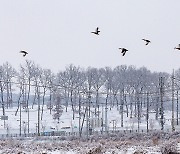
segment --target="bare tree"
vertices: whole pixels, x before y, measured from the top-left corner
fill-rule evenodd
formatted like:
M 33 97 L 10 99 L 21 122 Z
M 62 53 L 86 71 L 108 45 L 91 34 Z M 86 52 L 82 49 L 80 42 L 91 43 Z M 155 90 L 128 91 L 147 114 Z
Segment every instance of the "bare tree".
M 1 98 L 1 103 L 3 111 L 3 116 L 5 116 L 5 108 L 4 99 L 4 95 L 5 85 L 6 87 L 5 82 L 3 82 L 4 80 L 4 75 L 3 68 L 4 67 L 0 66 L 0 84 Z M 4 129 L 5 127 L 5 119 L 4 121 Z
M 112 80 L 114 73 L 113 75 L 113 70 L 111 68 L 107 67 L 105 69 L 104 75 L 106 80 L 105 85 L 106 96 L 105 101 L 105 130 L 107 134 L 108 130 L 108 118 L 106 117 L 108 117 L 107 113 L 108 109 L 108 99 L 112 89 Z M 103 126 L 102 127 L 103 129 Z
M 11 106 L 12 106 L 12 99 L 13 101 L 12 94 L 12 87 L 13 79 L 16 75 L 16 70 L 7 62 L 5 63 L 4 63 L 2 67 L 3 67 L 4 77 L 4 79 L 3 79 L 6 86 L 5 85 L 6 89 L 5 87 L 6 91 L 6 104 L 7 108 Z
M 96 95 L 95 98 L 96 96 L 95 109 L 95 116 L 98 116 L 98 120 L 99 118 L 99 113 L 97 113 L 97 107 L 99 111 L 99 104 L 100 106 L 99 101 L 99 95 L 100 87 L 101 89 L 105 82 L 104 72 L 106 71 L 102 68 L 99 69 L 95 68 L 91 68 L 92 74 L 92 85 L 95 91 L 96 91 Z
M 51 70 L 47 69 L 43 69 L 41 75 L 40 76 L 40 80 L 43 91 L 42 104 L 41 121 L 43 117 L 44 105 L 45 101 L 45 97 L 46 93 L 49 88 L 47 88 L 51 86 L 52 79 L 52 75 L 53 77 Z

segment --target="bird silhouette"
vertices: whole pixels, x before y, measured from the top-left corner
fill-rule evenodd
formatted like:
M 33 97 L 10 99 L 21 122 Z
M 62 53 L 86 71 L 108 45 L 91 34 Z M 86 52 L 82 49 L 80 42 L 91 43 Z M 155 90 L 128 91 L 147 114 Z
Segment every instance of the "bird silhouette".
M 22 53 L 23 53 L 23 57 L 24 57 L 29 53 L 23 50 L 19 52 Z
M 176 46 L 174 49 L 180 50 L 180 43 L 177 48 Z
M 97 27 L 95 32 L 90 32 L 95 34 L 98 35 L 99 35 L 99 31 L 100 32 L 98 27 Z
M 122 50 L 122 52 L 121 50 L 122 56 L 124 56 L 128 50 L 125 48 L 118 48 Z
M 147 43 L 144 45 L 149 45 L 147 44 L 151 43 L 151 41 L 146 39 L 141 39 Z

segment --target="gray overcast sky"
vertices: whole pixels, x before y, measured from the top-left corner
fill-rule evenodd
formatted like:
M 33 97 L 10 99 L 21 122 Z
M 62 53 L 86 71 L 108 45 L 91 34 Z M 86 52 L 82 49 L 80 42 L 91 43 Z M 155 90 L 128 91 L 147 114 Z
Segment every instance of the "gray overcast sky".
M 113 67 L 124 64 L 140 67 L 144 66 L 153 71 L 161 71 L 172 72 L 172 69 L 180 68 L 180 51 L 174 50 L 174 47 L 180 44 L 180 0 L 0 0 L 0 65 L 7 61 L 17 69 L 20 63 L 24 63 L 25 59 L 32 60 L 37 64 L 44 68 L 49 68 L 56 72 L 60 70 L 64 70 L 67 65 L 71 64 L 78 65 L 85 68 L 89 66 L 98 68 L 108 66 Z M 129 51 L 123 58 L 118 47 L 126 47 Z M 89 32 L 94 30 L 98 26 L 101 31 L 99 37 Z M 25 58 L 18 52 L 21 50 L 26 50 L 30 53 Z M 140 39 L 145 38 L 152 40 L 151 45 L 145 46 L 145 42 Z

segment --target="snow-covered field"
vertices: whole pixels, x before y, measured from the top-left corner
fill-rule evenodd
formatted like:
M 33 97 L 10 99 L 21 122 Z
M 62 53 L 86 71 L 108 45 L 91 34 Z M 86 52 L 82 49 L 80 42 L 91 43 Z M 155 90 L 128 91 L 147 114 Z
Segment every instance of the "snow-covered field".
M 47 137 L 19 138 L 2 138 L 0 141 L 0 153 L 7 153 L 20 154 L 20 153 L 35 154 L 78 154 L 141 154 L 145 153 L 150 154 L 158 154 L 162 153 L 166 154 L 167 153 L 162 151 L 173 150 L 178 151 L 179 144 L 180 140 L 179 138 L 180 136 L 178 132 L 179 126 L 175 125 L 175 129 L 177 131 L 171 134 L 171 111 L 165 111 L 165 130 L 169 129 L 169 133 L 159 132 L 158 133 L 154 130 L 160 130 L 160 125 L 159 121 L 155 120 L 155 113 L 151 113 L 150 116 L 149 121 L 151 121 L 149 124 L 150 133 L 146 134 L 146 117 L 144 116 L 141 117 L 140 130 L 144 130 L 143 134 L 129 133 L 123 134 L 124 130 L 132 130 L 135 132 L 138 128 L 137 122 L 137 117 L 129 118 L 124 112 L 123 118 L 124 118 L 123 122 L 124 126 L 121 128 L 121 116 L 118 110 L 115 107 L 108 111 L 107 115 L 108 119 L 108 129 L 113 131 L 113 126 L 116 125 L 116 130 L 123 130 L 117 134 L 108 134 L 89 136 L 89 140 L 87 141 L 85 136 L 80 139 L 78 135 L 76 136 Z M 59 122 L 53 118 L 46 106 L 45 105 L 44 110 L 43 118 L 40 123 L 40 132 L 62 131 L 71 132 L 78 132 L 79 128 L 79 118 L 77 113 L 75 114 L 75 118 L 76 119 L 72 120 L 72 111 L 70 106 L 67 112 L 65 112 L 65 107 Z M 17 108 L 10 108 L 6 110 L 6 116 L 8 116 L 8 120 L 0 120 L 0 134 L 20 134 L 20 115 L 19 111 L 16 117 L 15 114 Z M 34 109 L 30 108 L 30 124 L 29 122 L 30 133 L 37 133 L 37 123 L 38 121 L 37 106 L 34 106 Z M 28 112 L 24 109 L 22 109 L 21 134 L 27 134 L 27 124 Z M 101 127 L 94 127 L 94 130 L 101 130 Z M 100 118 L 106 116 L 101 114 Z M 2 109 L 0 109 L 0 113 L 2 113 Z
M 60 119 L 60 120 L 59 124 L 58 121 L 53 119 L 53 115 L 52 117 L 53 111 L 51 115 L 50 112 L 47 108 L 48 107 L 44 106 L 43 118 L 40 121 L 40 131 L 42 132 L 46 132 L 55 131 L 53 130 L 59 131 L 64 127 L 71 127 L 71 130 L 68 131 L 71 131 L 75 129 L 72 129 L 72 124 L 75 128 L 75 122 L 76 124 L 78 120 L 77 117 L 74 121 L 70 120 L 72 119 L 72 113 L 70 108 L 67 108 L 70 110 L 67 112 L 63 112 L 63 113 Z M 20 133 L 20 113 L 19 111 L 16 117 L 15 114 L 15 113 L 17 109 L 16 107 L 12 108 L 6 109 L 6 116 L 8 116 L 8 120 L 5 121 L 5 126 L 4 124 L 4 120 L 1 120 L 0 123 L 0 134 L 6 134 L 8 133 L 13 134 L 17 133 L 16 134 Z M 38 106 L 34 106 L 32 110 L 32 108 L 29 109 L 29 133 L 37 133 L 38 116 L 37 107 Z M 22 107 L 21 114 L 21 132 L 22 134 L 27 133 L 28 125 L 28 113 L 25 108 L 24 110 Z M 2 113 L 2 109 L 1 108 L 0 113 Z
M 56 120 L 54 120 L 52 115 L 48 109 L 45 105 L 44 107 L 43 117 L 40 121 L 40 132 L 62 131 L 71 132 L 78 132 L 79 128 L 79 117 L 78 113 L 75 113 L 75 118 L 73 121 L 72 117 L 73 113 L 72 112 L 71 107 L 68 107 L 68 111 L 66 112 L 65 113 L 65 108 L 64 106 L 63 112 L 60 118 L 59 122 Z M 126 116 L 126 113 L 124 113 L 123 118 L 123 127 L 121 127 L 121 115 L 117 109 L 116 107 L 115 107 L 110 110 L 108 110 L 107 115 L 108 119 L 107 120 L 108 130 L 132 130 L 136 131 L 138 128 L 138 122 L 137 117 L 133 117 L 131 118 Z M 20 132 L 20 114 L 19 110 L 16 117 L 15 114 L 17 107 L 15 107 L 13 108 L 6 109 L 6 116 L 8 116 L 8 120 L 0 120 L 0 134 L 19 134 Z M 37 106 L 33 106 L 35 107 L 29 109 L 29 133 L 37 133 L 38 114 L 37 110 Z M 22 108 L 21 113 L 21 134 L 27 134 L 28 130 L 28 112 L 26 112 L 26 110 Z M 155 120 L 155 113 L 150 113 L 149 116 L 149 129 L 152 130 L 160 130 L 161 128 L 160 124 L 158 120 Z M 172 116 L 171 111 L 165 111 L 165 120 L 164 129 L 170 131 L 171 131 L 171 118 Z M 142 130 L 146 131 L 146 117 L 142 115 L 140 122 L 140 130 Z M 96 126 L 92 130 L 97 131 L 103 130 L 101 126 Z M 175 125 L 175 130 L 180 130 L 180 129 L 179 125 Z M 100 120 L 103 116 L 103 119 L 105 119 L 105 114 L 100 114 Z M 0 113 L 2 113 L 2 109 L 0 109 Z M 94 118 L 92 114 L 92 119 Z M 85 127 L 84 130 L 86 130 Z M 82 118 L 81 121 L 82 123 Z M 84 127 L 86 126 L 85 124 Z

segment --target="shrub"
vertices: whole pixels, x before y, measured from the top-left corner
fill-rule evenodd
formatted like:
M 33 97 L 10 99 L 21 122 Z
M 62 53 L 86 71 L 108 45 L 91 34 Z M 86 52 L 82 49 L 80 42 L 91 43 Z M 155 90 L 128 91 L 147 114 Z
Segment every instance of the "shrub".
M 160 148 L 160 149 L 163 154 L 176 153 L 177 153 L 177 143 L 175 142 L 169 141 L 171 142 L 164 143 Z
M 149 153 L 145 150 L 137 150 L 132 154 L 146 154 Z

